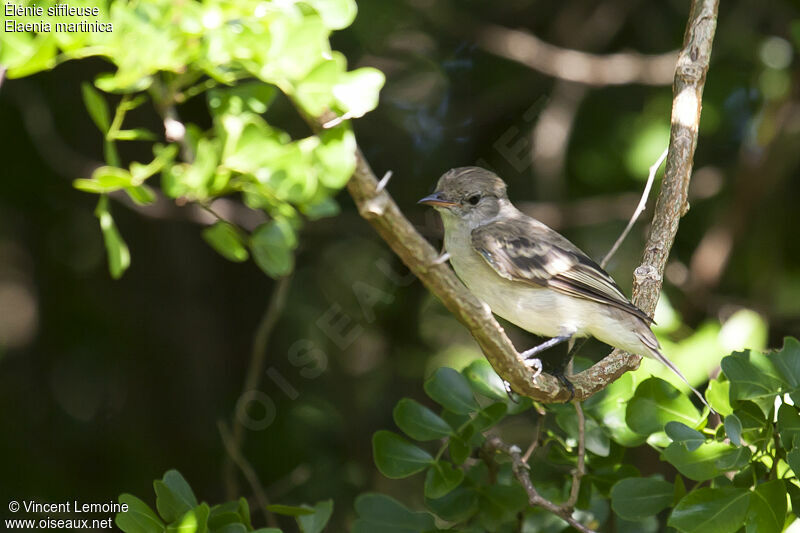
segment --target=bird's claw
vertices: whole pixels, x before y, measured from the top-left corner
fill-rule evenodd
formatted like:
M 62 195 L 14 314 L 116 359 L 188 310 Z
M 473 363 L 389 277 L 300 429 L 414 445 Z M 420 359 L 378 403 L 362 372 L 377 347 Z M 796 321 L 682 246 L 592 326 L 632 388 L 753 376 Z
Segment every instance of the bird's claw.
M 506 393 L 510 401 L 516 404 L 520 403 L 519 402 L 518 395 L 512 390 L 511 385 L 507 380 L 503 380 L 503 385 Z
M 533 374 L 532 379 L 534 380 L 542 373 L 543 367 L 542 361 L 538 358 L 531 358 L 525 360 L 525 365 L 533 370 Z

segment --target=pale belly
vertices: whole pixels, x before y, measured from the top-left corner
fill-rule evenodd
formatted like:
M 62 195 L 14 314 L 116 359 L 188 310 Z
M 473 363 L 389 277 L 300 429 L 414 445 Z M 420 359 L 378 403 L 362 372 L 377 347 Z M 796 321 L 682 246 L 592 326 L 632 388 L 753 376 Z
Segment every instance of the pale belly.
M 555 291 L 503 278 L 471 247 L 468 233 L 460 234 L 456 231 L 445 232 L 445 248 L 450 254 L 450 262 L 458 276 L 474 295 L 489 306 L 493 313 L 529 332 L 546 337 L 569 335 L 579 337 L 592 336 L 608 344 L 642 355 L 651 355 L 649 351 L 642 342 L 637 330 L 645 328 L 650 336 L 649 328 L 638 318 L 586 299 L 572 297 Z

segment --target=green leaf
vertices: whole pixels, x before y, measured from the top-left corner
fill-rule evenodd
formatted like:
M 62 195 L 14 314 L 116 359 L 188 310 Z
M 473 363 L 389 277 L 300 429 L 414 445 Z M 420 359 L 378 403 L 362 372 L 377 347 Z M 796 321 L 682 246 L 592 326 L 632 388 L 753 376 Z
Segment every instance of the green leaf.
M 132 187 L 126 187 L 125 192 L 133 202 L 139 205 L 150 205 L 156 201 L 156 195 L 152 188 L 151 188 L 146 185 L 139 185 Z
M 128 248 L 117 229 L 109 209 L 107 196 L 102 195 L 95 210 L 95 215 L 99 221 L 107 253 L 110 273 L 113 279 L 119 279 L 124 273 L 130 265 L 130 254 Z
M 606 457 L 610 454 L 610 440 L 606 432 L 597 423 L 591 416 L 585 416 L 585 443 L 586 449 L 599 456 Z M 579 436 L 577 415 L 574 409 L 570 406 L 565 405 L 557 408 L 556 422 L 567 434 L 571 438 L 577 440 Z
M 108 131 L 110 124 L 109 112 L 107 104 L 102 95 L 88 82 L 83 82 L 81 85 L 83 99 L 90 116 L 100 131 L 104 134 Z
M 785 384 L 777 375 L 777 371 L 769 358 L 757 352 L 749 351 L 733 354 L 724 358 L 721 363 L 721 367 L 731 384 L 731 400 L 750 400 L 757 404 L 765 415 L 769 414 L 773 406 L 775 397 Z
M 293 252 L 297 245 L 297 239 L 294 231 L 289 223 L 283 220 L 273 220 L 258 227 L 250 237 L 250 246 L 255 262 L 265 273 L 274 278 L 287 275 L 294 269 L 294 257 Z
M 784 448 L 788 450 L 793 448 L 795 437 L 800 436 L 800 415 L 796 407 L 790 406 L 782 403 L 778 410 L 777 428 Z
M 676 467 L 680 473 L 692 480 L 699 481 L 709 480 L 721 474 L 722 470 L 718 465 L 719 460 L 732 457 L 738 457 L 738 451 L 743 449 L 727 444 L 716 442 L 709 442 L 702 445 L 694 451 L 690 451 L 681 443 L 672 442 L 663 452 L 664 458 Z
M 293 506 L 281 504 L 272 504 L 267 506 L 267 510 L 273 513 L 285 516 L 289 516 L 296 517 L 306 515 L 313 515 L 316 511 L 308 505 L 300 506 Z
M 208 530 L 209 506 L 204 503 L 187 511 L 176 521 L 167 527 L 167 533 L 206 533 Z
M 214 530 L 214 533 L 247 533 L 247 528 L 244 524 L 240 523 L 228 523 Z
M 77 179 L 73 181 L 73 186 L 78 189 L 86 192 L 97 193 L 107 193 L 122 189 L 134 185 L 132 175 L 125 169 L 109 166 L 103 166 L 96 169 L 93 173 L 91 179 Z
M 739 470 L 748 464 L 752 456 L 752 453 L 750 449 L 746 447 L 738 447 L 723 455 L 716 460 L 716 465 L 721 471 Z
M 616 483 L 611 490 L 611 506 L 615 513 L 626 520 L 637 521 L 655 515 L 672 504 L 675 489 L 674 485 L 656 477 L 648 478 L 631 478 L 623 479 Z
M 440 498 L 446 495 L 456 488 L 464 480 L 464 471 L 453 467 L 449 462 L 443 461 L 436 461 L 430 467 L 427 472 L 424 487 L 424 497 L 433 499 Z
M 787 490 L 783 480 L 777 479 L 757 486 L 751 494 L 750 504 L 747 514 L 747 520 L 746 529 L 748 533 L 780 533 L 784 528 L 787 510 Z
M 665 427 L 666 434 L 675 442 L 683 443 L 689 451 L 694 451 L 706 441 L 705 437 L 702 433 L 679 422 L 672 421 L 667 423 Z
M 356 151 L 357 147 L 355 137 L 348 125 L 342 125 L 335 128 L 326 130 L 319 134 L 320 143 L 314 150 L 314 157 L 321 166 L 319 179 L 322 184 L 330 188 L 337 190 L 345 185 L 354 172 L 356 164 Z
M 245 246 L 245 240 L 236 228 L 229 223 L 222 221 L 218 221 L 213 225 L 203 230 L 202 235 L 206 242 L 220 254 L 227 259 L 234 262 L 242 262 L 247 260 L 249 255 Z
M 787 462 L 792 470 L 796 476 L 800 477 L 800 448 L 795 448 L 787 453 Z M 797 510 L 800 511 L 800 509 Z
M 460 522 L 465 520 L 474 515 L 478 508 L 478 496 L 474 489 L 460 486 L 441 498 L 435 499 L 426 498 L 426 506 L 438 516 L 444 520 L 452 522 Z
M 718 378 L 710 381 L 705 393 L 706 400 L 716 412 L 723 416 L 727 416 L 733 412 L 730 402 L 730 381 L 720 379 L 722 378 Z
M 448 451 L 451 459 L 454 463 L 459 465 L 463 464 L 472 452 L 472 448 L 466 440 L 458 436 L 454 436 L 449 439 L 448 446 Z
M 470 386 L 475 392 L 493 400 L 504 401 L 508 400 L 502 378 L 496 373 L 487 360 L 482 358 L 474 361 L 462 370 L 462 374 L 466 377 Z
M 208 91 L 207 96 L 209 107 L 215 116 L 228 115 L 239 115 L 248 111 L 259 115 L 265 113 L 278 91 L 274 86 L 258 81 L 251 81 L 224 88 L 216 88 Z
M 161 533 L 165 531 L 165 525 L 161 520 L 149 506 L 141 500 L 130 494 L 121 494 L 118 500 L 120 504 L 126 504 L 128 509 L 127 511 L 117 513 L 115 517 L 115 524 L 125 533 Z
M 321 533 L 330 519 L 333 511 L 333 500 L 329 499 L 317 503 L 313 509 L 313 514 L 309 515 L 301 515 L 297 516 L 296 520 L 300 529 L 304 533 Z
M 356 2 L 353 0 L 303 0 L 308 4 L 312 6 L 320 15 L 324 23 L 329 29 L 336 30 L 342 29 L 347 27 L 352 23 L 356 16 L 357 10 Z
M 156 495 L 156 505 L 159 513 L 167 523 L 174 521 L 189 511 L 197 507 L 198 503 L 192 489 L 183 477 L 178 471 L 173 469 L 166 472 L 161 480 L 157 480 L 153 483 Z
M 724 418 L 724 426 L 727 436 L 734 445 L 741 446 L 742 424 L 736 415 L 730 414 Z
M 358 118 L 377 107 L 379 93 L 385 82 L 385 75 L 375 68 L 365 67 L 343 74 L 338 82 L 333 88 L 333 93 L 336 101 L 348 118 Z
M 147 141 L 154 140 L 158 137 L 152 132 L 143 128 L 133 128 L 135 129 L 121 130 L 110 135 L 110 140 L 133 141 L 138 140 Z
M 497 530 L 496 525 L 513 520 L 519 512 L 528 506 L 527 496 L 524 490 L 518 483 L 514 485 L 490 485 L 479 488 L 480 501 L 480 515 L 481 523 L 486 530 L 493 531 Z
M 426 451 L 410 443 L 401 437 L 389 431 L 382 430 L 375 433 L 373 437 L 373 452 L 376 465 L 381 472 L 387 477 L 395 479 L 407 477 L 424 469 L 433 462 L 433 457 Z
M 743 524 L 748 508 L 751 493 L 747 489 L 729 488 L 701 488 L 686 495 L 678 504 L 673 511 L 668 521 L 668 525 L 675 528 L 684 533 L 735 533 Z
M 742 425 L 742 437 L 750 444 L 757 444 L 767 440 L 771 440 L 771 430 L 768 428 L 769 424 L 763 412 L 755 403 L 748 401 L 739 401 L 734 413 L 740 421 Z
M 800 388 L 800 343 L 797 339 L 790 337 L 785 337 L 783 346 L 780 351 L 772 354 L 770 358 L 782 378 L 794 389 Z
M 472 393 L 468 382 L 460 373 L 450 367 L 440 367 L 434 373 L 424 384 L 424 389 L 428 396 L 447 409 L 458 414 L 470 414 L 480 409 Z
M 627 405 L 626 416 L 626 422 L 633 431 L 643 435 L 648 435 L 663 430 L 667 422 L 677 421 L 690 426 L 697 426 L 703 418 L 694 406 L 689 398 L 667 382 L 659 378 L 649 378 L 641 383 L 637 388 L 634 396 Z
M 411 438 L 421 441 L 428 441 L 450 436 L 454 431 L 448 423 L 428 408 L 409 398 L 405 398 L 400 400 L 394 409 L 393 414 L 394 420 L 398 427 Z
M 396 500 L 388 496 L 380 494 L 368 493 L 357 497 L 355 503 L 355 509 L 359 517 L 353 525 L 352 533 L 418 533 L 435 529 L 434 518 L 428 513 L 410 511 Z
M 294 95 L 295 101 L 311 116 L 318 117 L 331 106 L 333 99 L 333 87 L 344 73 L 346 69 L 346 58 L 340 53 L 334 51 L 331 58 L 321 62 L 300 82 L 295 86 Z
M 506 402 L 496 402 L 481 409 L 473 420 L 472 424 L 478 432 L 484 431 L 500 422 L 505 416 L 508 410 Z

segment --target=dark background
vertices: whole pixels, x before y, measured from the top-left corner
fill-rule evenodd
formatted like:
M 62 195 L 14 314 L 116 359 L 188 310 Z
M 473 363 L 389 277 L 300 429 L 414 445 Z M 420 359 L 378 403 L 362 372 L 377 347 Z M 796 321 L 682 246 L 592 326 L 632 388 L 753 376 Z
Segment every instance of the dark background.
M 119 282 L 111 280 L 93 210 L 96 198 L 70 186 L 102 159 L 101 138 L 82 105 L 80 83 L 110 68 L 101 60 L 71 62 L 28 79 L 4 81 L 0 96 L 0 500 L 107 502 L 128 491 L 152 502 L 151 482 L 169 468 L 179 468 L 202 500 L 217 502 L 226 497 L 218 419 L 229 421 L 241 392 L 256 330 L 275 286 L 253 263 L 230 264 L 205 244 L 190 210 L 173 206 L 157 213 L 137 212 L 115 202 L 114 215 L 132 253 L 132 267 Z M 388 188 L 408 216 L 438 244 L 436 217 L 415 203 L 447 168 L 478 163 L 495 168 L 509 184 L 512 199 L 561 231 L 598 260 L 609 249 L 636 204 L 649 167 L 667 143 L 671 87 L 627 85 L 592 88 L 560 81 L 482 49 L 476 37 L 487 24 L 523 29 L 554 45 L 602 54 L 624 51 L 658 54 L 679 47 L 689 3 L 624 0 L 597 2 L 361 0 L 355 25 L 333 36 L 333 46 L 347 54 L 351 67 L 375 65 L 388 75 L 379 108 L 354 124 L 359 142 L 376 173 L 395 172 Z M 402 396 L 422 398 L 422 378 L 439 364 L 461 365 L 479 355 L 464 329 L 415 281 L 393 282 L 383 271 L 405 276 L 406 270 L 358 216 L 348 196 L 341 193 L 342 215 L 306 225 L 285 308 L 269 341 L 261 391 L 275 404 L 274 421 L 264 430 L 246 432 L 245 452 L 274 502 L 297 503 L 335 498 L 334 531 L 344 530 L 356 494 L 377 489 L 418 505 L 408 494 L 421 495 L 421 480 L 389 481 L 373 467 L 370 439 L 375 429 L 392 428 L 391 409 Z M 682 220 L 664 288 L 689 331 L 705 321 L 723 321 L 741 307 L 757 311 L 769 324 L 769 347 L 780 346 L 783 335 L 800 335 L 799 179 L 800 104 L 797 86 L 800 12 L 795 2 L 724 1 L 707 82 L 689 213 Z M 627 292 L 646 232 L 648 210 L 608 268 Z M 571 131 L 553 159 L 540 154 L 532 131 L 551 112 L 561 113 L 549 127 Z M 287 103 L 280 100 L 270 113 L 297 137 L 309 134 Z M 189 121 L 209 126 L 202 101 L 189 102 L 178 111 Z M 131 119 L 158 132 L 158 118 L 144 106 Z M 326 333 L 324 322 L 353 337 L 343 348 Z M 367 287 L 376 302 L 365 307 L 354 293 Z M 595 342 L 583 354 L 598 358 L 606 349 Z M 534 340 L 511 331 L 519 347 Z M 313 346 L 316 360 L 297 359 Z M 252 494 L 243 480 L 238 480 L 241 494 Z M 137 158 L 135 147 L 122 158 Z

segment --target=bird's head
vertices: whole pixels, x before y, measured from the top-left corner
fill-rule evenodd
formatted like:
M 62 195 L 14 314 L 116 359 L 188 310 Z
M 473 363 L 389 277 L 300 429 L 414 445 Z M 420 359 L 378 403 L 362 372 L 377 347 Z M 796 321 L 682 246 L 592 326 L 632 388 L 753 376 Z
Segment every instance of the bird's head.
M 477 167 L 460 167 L 448 171 L 441 176 L 433 193 L 421 199 L 418 203 L 432 206 L 440 213 L 447 225 L 448 219 L 460 219 L 474 227 L 494 217 L 498 214 L 503 203 L 507 201 L 506 185 L 497 175 L 487 170 Z

